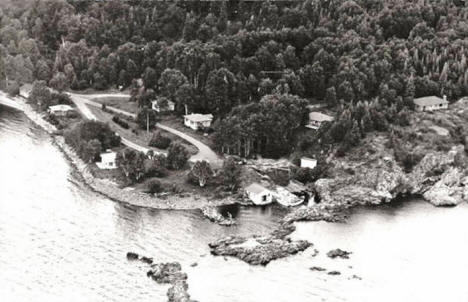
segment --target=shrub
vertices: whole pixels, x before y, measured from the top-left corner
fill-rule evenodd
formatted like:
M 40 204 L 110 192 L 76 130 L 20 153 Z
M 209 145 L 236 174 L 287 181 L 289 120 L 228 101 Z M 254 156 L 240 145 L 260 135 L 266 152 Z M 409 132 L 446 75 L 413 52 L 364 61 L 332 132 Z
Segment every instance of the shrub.
M 421 160 L 423 156 L 422 154 L 401 149 L 402 148 L 398 148 L 394 150 L 395 159 L 402 165 L 406 173 L 407 173 L 411 172 L 414 166 L 418 164 Z
M 130 128 L 129 124 L 118 116 L 114 115 L 111 120 L 120 126 L 125 129 L 129 129 Z
M 149 194 L 153 194 L 162 192 L 163 189 L 161 184 L 158 180 L 152 179 L 148 181 L 146 185 L 146 189 Z
M 168 149 L 167 162 L 168 167 L 175 170 L 182 169 L 186 164 L 189 157 L 189 154 L 185 147 L 184 147 L 180 144 L 176 142 L 172 142 L 169 147 Z
M 296 172 L 293 178 L 303 183 L 307 183 L 311 181 L 312 181 L 313 177 L 312 176 L 312 169 L 308 168 L 299 168 Z
M 149 159 L 145 161 L 145 177 L 164 177 L 167 175 L 167 171 L 165 167 L 166 163 L 166 161 L 165 156 L 161 155 L 160 156 L 156 156 L 151 159 Z
M 95 146 L 97 145 L 96 141 L 101 144 L 101 150 L 105 150 L 119 145 L 121 140 L 122 139 L 111 130 L 108 124 L 96 121 L 82 121 L 73 126 L 72 128 L 65 131 L 64 136 L 66 143 L 68 144 L 78 151 L 81 158 L 85 159 L 89 159 L 89 154 L 91 149 L 96 149 Z M 87 145 L 87 143 L 94 140 L 95 141 L 93 145 Z M 83 151 L 83 154 L 79 151 Z
M 142 152 L 135 151 L 135 150 L 130 148 L 126 148 L 117 154 L 116 161 L 117 166 L 122 169 L 128 181 L 135 182 L 140 181 L 145 174 L 145 163 L 146 155 Z
M 239 167 L 235 160 L 231 157 L 230 157 L 224 161 L 221 174 L 222 183 L 225 188 L 231 191 L 234 191 L 237 187 L 239 183 L 240 174 L 241 172 Z
M 18 83 L 19 82 L 13 81 L 9 83 L 6 89 L 6 91 L 10 96 L 14 96 L 18 95 L 20 91 L 20 87 Z
M 328 166 L 323 159 L 320 159 L 317 164 L 315 168 L 312 169 L 308 168 L 298 168 L 294 174 L 294 179 L 295 179 L 303 183 L 313 182 L 319 179 L 320 178 L 327 177 L 328 173 Z M 352 171 L 347 171 L 348 173 Z
M 167 149 L 171 143 L 171 139 L 165 136 L 161 135 L 162 134 L 158 131 L 159 132 L 154 133 L 148 144 L 149 146 L 154 147 L 161 149 Z
M 192 183 L 198 183 L 200 187 L 204 187 L 209 179 L 213 176 L 213 172 L 209 163 L 208 162 L 203 160 L 204 161 L 197 161 L 193 167 L 192 168 L 188 176 L 189 181 Z

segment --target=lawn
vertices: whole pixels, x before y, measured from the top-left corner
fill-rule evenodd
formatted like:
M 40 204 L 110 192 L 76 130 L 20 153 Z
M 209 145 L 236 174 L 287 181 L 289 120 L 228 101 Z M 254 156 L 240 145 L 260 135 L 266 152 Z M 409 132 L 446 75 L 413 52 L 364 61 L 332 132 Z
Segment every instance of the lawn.
M 169 133 L 159 129 L 153 129 L 148 133 L 144 130 L 139 129 L 138 126 L 132 121 L 127 121 L 130 126 L 130 129 L 125 129 L 121 127 L 112 121 L 113 114 L 105 112 L 98 108 L 92 106 L 88 106 L 92 112 L 99 120 L 107 123 L 110 125 L 111 129 L 118 133 L 122 137 L 142 146 L 147 147 L 156 151 L 162 152 L 166 151 L 160 149 L 149 147 L 148 143 L 152 136 L 154 132 L 158 131 L 162 131 L 163 134 L 168 137 L 173 141 L 178 142 L 186 148 L 191 155 L 195 154 L 199 151 L 197 148 L 179 137 L 171 133 Z M 138 129 L 138 131 L 136 135 L 131 129 Z
M 97 98 L 93 98 L 92 101 L 93 101 L 120 109 L 126 111 L 133 113 L 137 113 L 138 111 L 138 107 L 136 103 L 134 102 L 129 102 L 128 98 L 126 97 L 99 97 Z

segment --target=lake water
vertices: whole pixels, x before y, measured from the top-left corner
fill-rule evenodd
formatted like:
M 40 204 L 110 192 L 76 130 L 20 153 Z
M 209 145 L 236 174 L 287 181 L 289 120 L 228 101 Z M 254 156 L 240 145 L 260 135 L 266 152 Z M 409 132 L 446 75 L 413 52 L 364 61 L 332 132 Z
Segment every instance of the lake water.
M 233 227 L 221 227 L 208 221 L 197 211 L 167 211 L 133 208 L 106 199 L 88 190 L 77 181 L 64 157 L 54 146 L 50 137 L 38 129 L 21 114 L 0 106 L 0 301 L 165 301 L 168 286 L 160 285 L 146 277 L 147 266 L 141 263 L 127 261 L 125 255 L 130 250 L 153 258 L 157 261 L 179 261 L 188 275 L 189 292 L 193 298 L 201 302 L 308 301 L 468 301 L 468 289 L 465 285 L 468 262 L 468 207 L 464 204 L 455 208 L 435 208 L 426 203 L 417 201 L 389 206 L 356 209 L 347 224 L 334 224 L 322 222 L 298 223 L 293 238 L 310 240 L 315 245 L 301 254 L 273 262 L 265 267 L 250 266 L 236 259 L 210 256 L 207 244 L 211 241 L 229 235 L 268 234 L 285 213 L 280 207 L 258 208 L 240 208 L 237 213 L 238 225 Z M 324 254 L 335 247 L 354 252 L 349 259 L 331 260 Z M 331 276 L 324 272 L 310 271 L 311 266 L 320 266 L 326 269 L 340 271 L 341 275 Z M 320 250 L 318 256 L 313 257 L 314 249 Z

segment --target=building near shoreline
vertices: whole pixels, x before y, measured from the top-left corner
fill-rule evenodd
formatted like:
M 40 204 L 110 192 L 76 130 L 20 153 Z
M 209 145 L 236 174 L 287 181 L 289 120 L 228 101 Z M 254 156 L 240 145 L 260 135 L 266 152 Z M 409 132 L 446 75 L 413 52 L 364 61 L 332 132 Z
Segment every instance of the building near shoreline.
M 100 162 L 96 162 L 96 165 L 101 169 L 115 169 L 117 168 L 116 161 L 116 152 L 114 152 L 109 150 L 104 153 L 101 153 L 100 156 L 101 160 Z
M 259 205 L 263 205 L 271 203 L 273 199 L 273 193 L 268 189 L 257 183 L 252 183 L 244 189 L 246 195 L 254 204 Z
M 308 128 L 316 130 L 320 128 L 321 125 L 325 122 L 330 122 L 334 120 L 335 119 L 331 116 L 324 114 L 320 112 L 310 112 L 309 115 L 309 123 L 305 126 Z
M 444 109 L 448 109 L 448 103 L 447 99 L 445 94 L 442 98 L 435 96 L 429 96 L 425 97 L 417 98 L 413 100 L 415 106 L 415 110 L 420 112 L 427 111 L 431 111 Z
M 159 98 L 157 99 L 152 101 L 152 109 L 157 112 L 163 112 L 174 111 L 175 109 L 175 103 L 171 101 L 166 98 Z
M 210 127 L 213 119 L 214 118 L 212 114 L 199 114 L 198 113 L 194 114 L 184 115 L 184 125 L 194 130 L 196 130 Z
M 317 163 L 317 160 L 315 159 L 310 158 L 306 157 L 302 157 L 300 161 L 300 167 L 303 168 L 308 168 L 312 169 L 316 167 Z
M 49 106 L 48 109 L 48 113 L 57 116 L 66 116 L 68 112 L 74 111 L 74 108 L 69 105 L 61 104 L 59 105 Z

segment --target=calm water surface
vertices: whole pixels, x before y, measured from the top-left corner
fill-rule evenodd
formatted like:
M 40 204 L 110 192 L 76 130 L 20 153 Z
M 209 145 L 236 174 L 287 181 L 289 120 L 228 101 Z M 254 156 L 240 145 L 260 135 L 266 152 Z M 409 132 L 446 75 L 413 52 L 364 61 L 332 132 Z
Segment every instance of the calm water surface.
M 464 205 L 454 208 L 437 209 L 423 202 L 412 202 L 390 207 L 357 210 L 347 224 L 313 223 L 300 223 L 292 237 L 311 240 L 319 251 L 318 257 L 312 257 L 313 249 L 287 259 L 276 261 L 265 267 L 253 267 L 237 260 L 210 256 L 207 243 L 222 236 L 231 235 L 267 234 L 284 215 L 284 211 L 275 207 L 265 209 L 241 208 L 237 214 L 239 225 L 229 228 L 219 226 L 206 221 L 198 211 L 160 211 L 134 208 L 110 201 L 81 186 L 61 153 L 54 147 L 50 138 L 31 124 L 23 115 L 0 106 L 0 293 L 1 301 L 165 301 L 167 286 L 158 285 L 146 277 L 146 265 L 126 261 L 125 255 L 129 250 L 153 257 L 158 261 L 180 261 L 189 278 L 189 291 L 193 299 L 203 302 L 286 301 L 468 301 L 468 288 L 465 284 L 468 262 L 468 207 Z M 350 260 L 330 260 L 325 255 L 328 250 L 339 247 L 353 252 Z M 341 272 L 340 276 L 330 276 L 323 272 L 314 272 L 309 270 L 314 265 Z M 194 268 L 189 265 L 195 262 L 199 263 Z M 363 280 L 353 278 L 354 274 Z

